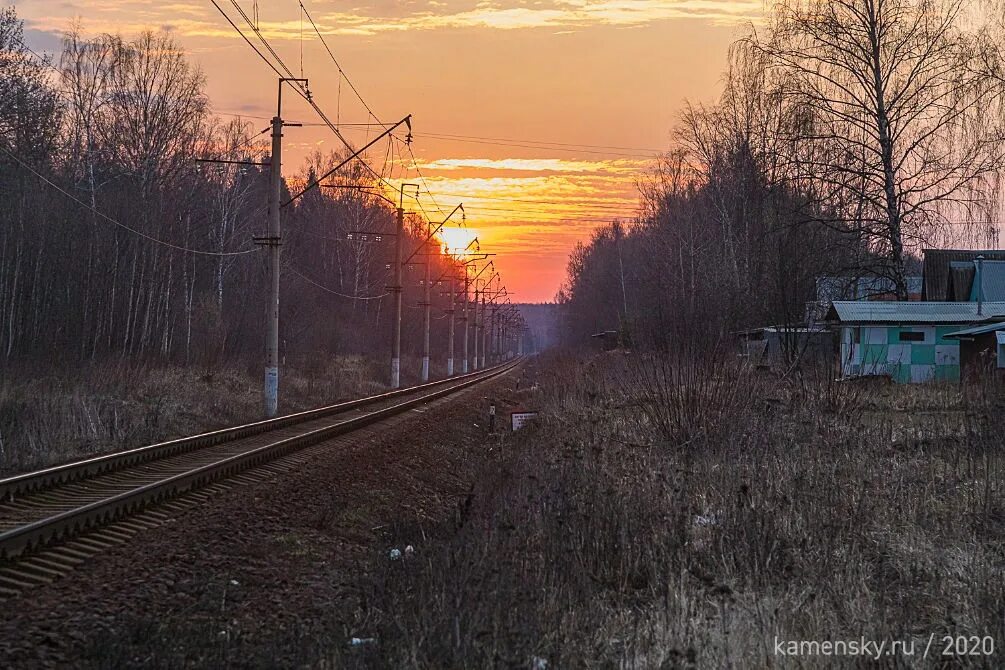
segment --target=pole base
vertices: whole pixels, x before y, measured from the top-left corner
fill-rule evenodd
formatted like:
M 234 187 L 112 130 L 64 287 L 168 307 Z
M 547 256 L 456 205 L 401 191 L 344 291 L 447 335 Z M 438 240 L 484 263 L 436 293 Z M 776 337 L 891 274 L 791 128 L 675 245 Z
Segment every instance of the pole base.
M 264 413 L 267 418 L 272 418 L 276 416 L 278 411 L 278 390 L 279 372 L 277 367 L 265 367 L 264 386 Z

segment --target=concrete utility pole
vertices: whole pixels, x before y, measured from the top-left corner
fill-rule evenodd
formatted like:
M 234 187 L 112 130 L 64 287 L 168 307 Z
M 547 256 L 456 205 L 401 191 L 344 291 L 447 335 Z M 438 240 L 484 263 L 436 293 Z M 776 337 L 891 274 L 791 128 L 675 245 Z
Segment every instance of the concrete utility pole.
M 427 249 L 424 274 L 424 298 L 423 302 L 424 308 L 424 323 L 423 352 L 421 374 L 421 382 L 426 383 L 429 379 L 430 353 L 431 300 L 430 283 L 430 266 L 432 261 L 431 254 L 428 253 L 428 234 L 427 240 L 422 243 Z M 431 224 L 427 224 L 427 230 L 431 230 Z
M 491 325 L 489 334 L 490 340 L 490 363 L 495 364 L 499 362 L 498 335 L 498 307 L 493 301 L 491 316 Z
M 425 308 L 424 321 L 423 354 L 421 376 L 423 382 L 427 382 L 429 378 L 430 346 L 430 317 L 431 305 L 430 286 L 431 282 L 430 273 L 430 265 L 433 254 L 429 252 L 429 243 L 433 238 L 443 227 L 450 218 L 458 211 L 464 212 L 463 204 L 458 204 L 434 229 L 431 221 L 427 223 L 427 233 L 418 249 L 406 259 L 406 263 L 420 251 L 426 256 L 426 261 L 424 277 L 424 303 Z
M 473 333 L 473 359 L 472 363 L 474 371 L 480 370 L 479 359 L 479 291 L 477 279 L 475 281 L 473 309 L 474 324 Z
M 507 330 L 507 326 L 508 316 L 504 310 L 501 315 L 499 329 L 499 336 L 500 344 L 499 348 L 500 354 L 500 361 L 504 361 L 508 360 L 508 344 L 507 339 L 508 335 Z
M 461 319 L 464 324 L 463 363 L 462 367 L 463 373 L 468 373 L 468 313 L 467 306 L 468 296 L 469 268 L 473 260 L 459 261 L 456 267 L 450 269 L 446 274 L 449 278 L 450 284 L 449 294 L 450 300 L 448 312 L 450 316 L 448 354 L 448 376 L 453 376 L 455 367 L 455 320 L 456 306 L 455 283 L 459 280 L 454 273 L 459 269 L 463 269 L 463 295 L 464 305 Z M 461 252 L 466 253 L 471 247 L 478 245 L 478 238 L 474 238 Z
M 976 258 L 976 263 L 977 267 L 976 272 L 976 277 L 975 281 L 977 289 L 977 315 L 982 317 L 983 291 L 983 270 L 984 256 L 979 254 Z
M 500 324 L 499 330 L 500 348 L 499 346 L 501 360 L 505 361 L 509 359 L 509 348 L 507 336 L 507 321 L 508 317 L 504 314 Z
M 463 303 L 462 319 L 464 326 L 464 337 L 462 350 L 463 356 L 462 373 L 466 375 L 469 371 L 469 320 L 468 316 L 469 296 L 469 267 L 466 263 L 464 266 Z
M 280 280 L 280 250 L 281 240 L 280 217 L 281 179 L 281 154 L 283 121 L 278 114 L 272 120 L 272 146 L 270 162 L 270 182 L 268 208 L 268 233 L 264 242 L 268 249 L 268 259 L 270 270 L 270 289 L 266 313 L 267 325 L 265 373 L 264 378 L 264 413 L 267 418 L 276 417 L 278 410 L 279 357 L 279 302 Z
M 394 295 L 394 304 L 392 320 L 391 389 L 400 389 L 401 333 L 402 303 L 403 286 L 402 279 L 402 252 L 404 237 L 404 215 L 403 198 L 406 187 L 414 187 L 418 192 L 419 184 L 404 183 L 399 186 L 399 201 L 396 213 L 396 233 L 392 274 L 393 278 L 393 284 L 391 290 Z
M 453 376 L 454 372 L 455 326 L 455 309 L 454 305 L 455 297 L 455 279 L 451 273 L 448 278 L 449 288 L 449 299 L 447 312 L 449 316 L 448 335 L 447 377 Z
M 396 212 L 396 235 L 394 245 L 394 251 L 392 275 L 393 276 L 391 290 L 394 296 L 394 304 L 392 316 L 392 347 L 390 379 L 390 389 L 400 389 L 401 333 L 402 301 L 402 244 L 404 233 L 403 184 L 402 192 Z
M 481 297 L 480 316 L 477 320 L 477 326 L 475 335 L 476 339 L 476 368 L 485 368 L 487 360 L 489 342 L 487 326 L 486 322 L 487 318 L 487 293 L 492 282 L 499 278 L 499 272 L 494 272 L 488 279 L 483 281 L 480 293 Z M 476 293 L 476 310 L 479 309 Z
M 499 273 L 495 273 L 483 286 L 481 293 L 482 297 L 482 331 L 481 335 L 482 341 L 482 353 L 481 364 L 484 368 L 487 356 L 492 363 L 502 361 L 502 327 L 499 313 L 503 305 L 495 301 L 506 295 L 506 306 L 510 305 L 510 294 L 504 285 L 499 288 L 488 299 L 492 310 L 487 330 L 485 324 L 487 307 L 486 302 L 487 289 L 493 280 L 501 280 Z
M 391 267 L 394 285 L 388 287 L 389 291 L 395 294 L 395 305 L 392 323 L 391 387 L 397 389 L 400 385 L 400 336 L 402 287 L 401 276 L 401 246 L 403 238 L 403 223 L 404 215 L 403 200 L 405 187 L 414 187 L 417 191 L 420 185 L 407 183 L 399 185 L 400 196 L 396 211 L 395 261 Z M 315 188 L 350 188 L 362 190 L 381 198 L 394 207 L 395 202 L 380 193 L 368 191 L 365 186 L 340 184 L 323 184 L 324 179 L 336 173 L 343 167 L 356 159 L 369 148 L 403 124 L 409 129 L 405 141 L 408 145 L 411 141 L 411 123 L 408 115 L 382 132 L 365 145 L 351 154 L 319 177 L 308 183 L 306 187 L 280 206 L 285 207 L 296 201 Z M 307 79 L 280 79 L 280 108 L 281 106 L 281 87 L 283 81 L 297 81 L 306 83 Z
M 487 346 L 488 344 L 486 328 L 486 303 L 485 288 L 482 289 L 482 305 L 481 328 L 481 337 L 482 341 L 481 346 L 481 367 L 485 368 L 487 364 Z
M 263 238 L 257 238 L 254 242 L 268 246 L 268 260 L 270 271 L 270 286 L 266 314 L 266 334 L 263 400 L 265 417 L 272 419 L 278 412 L 279 362 L 279 310 L 280 276 L 280 252 L 281 240 L 280 217 L 282 177 L 282 132 L 284 123 L 281 117 L 282 87 L 285 82 L 303 83 L 306 89 L 307 79 L 280 78 L 278 87 L 277 114 L 272 120 L 272 147 L 270 159 L 270 181 L 268 194 L 268 226 L 267 235 Z
M 468 326 L 469 322 L 467 316 L 469 305 L 469 287 L 474 285 L 474 299 L 471 307 L 474 322 L 472 335 L 473 345 L 473 358 L 471 362 L 473 371 L 479 369 L 479 324 L 478 317 L 479 295 L 479 278 L 489 268 L 494 269 L 494 263 L 490 260 L 472 277 L 468 272 L 466 263 L 465 268 L 465 304 L 464 308 L 465 314 L 465 366 L 464 371 L 468 373 Z M 492 254 L 484 254 L 481 260 Z M 469 261 L 469 264 L 477 261 Z

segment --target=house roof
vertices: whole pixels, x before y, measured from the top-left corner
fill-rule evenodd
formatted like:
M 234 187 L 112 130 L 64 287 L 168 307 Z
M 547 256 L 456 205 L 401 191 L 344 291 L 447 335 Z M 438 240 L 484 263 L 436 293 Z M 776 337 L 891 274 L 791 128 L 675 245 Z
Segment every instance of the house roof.
M 985 260 L 981 265 L 981 274 L 982 300 L 988 302 L 1001 301 L 1005 300 L 1005 261 Z M 971 290 L 970 300 L 977 300 L 977 295 L 976 286 Z
M 742 336 L 763 333 L 809 334 L 828 333 L 828 329 L 818 325 L 809 327 L 803 326 L 789 326 L 779 325 L 777 326 L 767 326 L 747 329 L 739 331 L 734 331 L 734 334 Z
M 986 261 L 1005 261 L 1005 250 L 970 250 L 948 249 L 923 249 L 923 255 L 924 261 L 923 274 L 922 301 L 937 301 L 950 299 L 954 296 L 948 295 L 950 268 L 952 262 L 973 262 L 977 256 L 983 255 Z
M 833 301 L 828 311 L 826 321 L 846 323 L 886 323 L 971 324 L 1005 318 L 1005 302 L 985 302 L 982 306 L 981 315 L 977 314 L 977 302 L 971 302 L 840 301 L 839 301 Z
M 943 298 L 955 301 L 969 301 L 976 272 L 976 264 L 972 261 L 950 261 L 947 282 L 946 294 Z
M 964 329 L 946 334 L 945 337 L 950 338 L 967 338 L 983 334 L 1000 331 L 1005 331 L 1005 322 L 996 322 L 989 324 L 985 324 Z
M 831 275 L 816 277 L 816 293 L 818 301 L 825 302 L 836 300 L 844 300 L 863 299 L 895 293 L 897 288 L 892 280 L 886 277 L 872 276 Z M 909 294 L 917 294 L 922 292 L 922 276 L 905 276 L 905 281 Z

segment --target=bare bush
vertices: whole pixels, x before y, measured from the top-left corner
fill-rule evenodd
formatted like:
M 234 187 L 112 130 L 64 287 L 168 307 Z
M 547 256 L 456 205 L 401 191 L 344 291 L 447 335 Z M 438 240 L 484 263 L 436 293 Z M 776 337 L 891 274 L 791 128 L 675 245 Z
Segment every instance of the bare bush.
M 541 378 L 542 422 L 504 441 L 503 460 L 491 459 L 479 475 L 468 511 L 458 527 L 451 523 L 419 548 L 419 562 L 376 564 L 372 599 L 358 616 L 381 642 L 371 655 L 336 654 L 346 667 L 533 667 L 535 657 L 554 667 L 789 667 L 772 649 L 772 639 L 928 639 L 929 634 L 1005 636 L 1005 585 L 996 575 L 1002 560 L 1001 532 L 1005 532 L 1005 463 L 997 430 L 948 440 L 957 419 L 939 418 L 914 440 L 892 443 L 886 427 L 867 420 L 868 403 L 851 412 L 803 411 L 808 397 L 826 397 L 825 379 L 804 378 L 802 390 L 761 383 L 779 402 L 772 412 L 757 411 L 723 391 L 709 391 L 711 399 L 724 398 L 714 416 L 721 425 L 716 441 L 707 439 L 711 418 L 691 425 L 675 418 L 666 425 L 706 438 L 664 444 L 661 449 L 638 449 L 647 423 L 624 419 L 637 409 L 624 404 L 620 385 L 602 382 L 603 394 L 594 393 L 593 379 L 625 380 L 621 359 L 603 356 L 578 367 L 567 359 Z M 941 397 L 895 386 L 875 399 L 877 411 L 903 404 L 907 415 L 923 415 Z M 701 404 L 677 390 L 659 392 L 676 405 L 670 416 Z M 658 379 L 688 381 L 709 367 L 695 363 L 692 370 L 669 371 Z M 995 657 L 971 657 L 968 664 L 992 668 Z M 561 383 L 561 392 L 546 387 L 544 381 Z M 570 398 L 589 400 L 575 408 Z
M 216 364 L 205 368 L 111 366 L 107 364 L 55 374 L 44 369 L 37 374 L 25 367 L 0 381 L 0 476 L 78 458 L 133 447 L 261 418 L 261 399 L 257 366 L 248 370 Z M 285 379 L 285 393 L 281 410 L 289 412 L 378 392 L 385 387 L 375 381 L 383 370 L 361 357 L 334 358 L 318 356 L 310 360 L 291 361 Z
M 622 391 L 638 409 L 646 422 L 656 433 L 663 444 L 672 449 L 681 449 L 697 442 L 719 437 L 730 421 L 745 421 L 759 395 L 758 382 L 750 367 L 730 359 L 716 346 L 711 351 L 700 352 L 691 347 L 680 351 L 639 354 L 623 370 Z

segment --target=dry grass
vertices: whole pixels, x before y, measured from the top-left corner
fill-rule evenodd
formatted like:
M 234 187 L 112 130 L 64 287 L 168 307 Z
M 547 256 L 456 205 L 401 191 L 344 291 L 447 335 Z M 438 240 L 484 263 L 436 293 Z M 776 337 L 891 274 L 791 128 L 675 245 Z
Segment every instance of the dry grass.
M 0 382 L 0 476 L 88 456 L 142 445 L 261 418 L 261 380 L 259 371 L 226 366 L 209 369 L 172 367 L 144 368 L 108 364 L 81 369 L 39 373 L 29 369 L 6 369 Z M 295 362 L 286 366 L 281 381 L 281 412 L 289 412 L 383 391 L 381 369 L 371 362 L 357 357 Z
M 700 380 L 700 368 L 673 369 L 677 362 L 661 360 L 647 378 L 638 375 L 638 362 L 609 354 L 586 364 L 567 358 L 550 361 L 534 401 L 546 410 L 542 423 L 505 440 L 480 477 L 471 503 L 409 562 L 378 563 L 371 607 L 360 615 L 360 626 L 380 637 L 379 649 L 363 654 L 339 650 L 341 664 L 369 667 L 526 668 L 547 660 L 547 668 L 802 667 L 871 665 L 865 658 L 792 658 L 775 655 L 773 640 L 913 640 L 915 655 L 885 657 L 880 665 L 1001 667 L 1001 649 L 996 656 L 941 657 L 943 635 L 991 636 L 1000 648 L 1005 640 L 1005 467 L 1002 443 L 1001 389 L 991 386 L 982 397 L 953 387 L 866 387 L 833 383 L 822 373 L 783 380 L 763 379 L 718 365 L 703 368 L 717 380 Z M 897 430 L 919 416 L 935 416 L 909 430 Z M 920 658 L 933 633 L 932 659 Z

